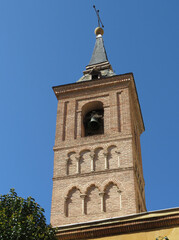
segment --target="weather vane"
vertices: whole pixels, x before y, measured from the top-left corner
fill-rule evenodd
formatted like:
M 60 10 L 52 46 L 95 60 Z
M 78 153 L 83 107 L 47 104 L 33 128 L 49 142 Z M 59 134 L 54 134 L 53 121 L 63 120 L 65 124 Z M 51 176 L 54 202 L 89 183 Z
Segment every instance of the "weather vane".
M 100 23 L 103 29 L 104 27 L 104 26 L 100 18 L 99 14 L 99 10 L 96 9 L 95 5 L 93 5 L 93 7 L 95 10 L 98 20 L 98 27 L 100 27 Z

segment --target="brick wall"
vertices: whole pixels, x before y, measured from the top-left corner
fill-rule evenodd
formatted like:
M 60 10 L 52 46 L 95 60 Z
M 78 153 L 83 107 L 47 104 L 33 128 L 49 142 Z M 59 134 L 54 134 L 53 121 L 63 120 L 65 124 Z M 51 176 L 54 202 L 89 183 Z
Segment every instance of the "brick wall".
M 139 138 L 144 128 L 132 73 L 127 75 L 121 75 L 109 78 L 69 85 L 56 87 L 54 90 L 58 100 L 55 146 L 54 147 L 54 166 L 53 187 L 51 217 L 51 224 L 55 226 L 89 221 L 126 215 L 142 211 L 145 211 L 145 206 L 144 185 L 141 160 L 140 143 Z M 104 112 L 104 134 L 89 136 L 85 137 L 83 119 L 86 113 L 99 108 L 103 108 Z

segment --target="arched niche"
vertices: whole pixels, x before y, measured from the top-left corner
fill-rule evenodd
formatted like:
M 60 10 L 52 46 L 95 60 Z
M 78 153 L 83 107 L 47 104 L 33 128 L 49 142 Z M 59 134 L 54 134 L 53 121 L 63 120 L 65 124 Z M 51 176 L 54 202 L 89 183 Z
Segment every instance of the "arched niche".
M 77 173 L 77 163 L 76 156 L 76 152 L 70 152 L 69 154 L 68 152 L 67 165 L 67 175 L 73 175 Z
M 68 193 L 68 194 L 65 200 L 65 213 L 66 217 L 78 216 L 82 214 L 81 199 L 80 194 L 81 194 L 79 189 L 75 187 L 73 187 Z
M 110 146 L 109 146 L 107 150 L 108 154 L 108 168 L 111 169 L 115 169 L 120 167 L 120 157 L 119 153 L 120 154 L 117 150 L 117 147 L 114 145 Z
M 80 173 L 84 173 L 91 172 L 91 151 L 87 149 L 85 150 L 84 150 L 80 152 L 79 163 L 79 171 Z
M 97 171 L 104 171 L 105 167 L 105 162 L 104 151 L 105 150 L 101 147 L 97 148 L 94 150 L 94 170 Z
M 109 182 L 106 186 L 104 190 L 104 211 L 107 212 L 112 212 L 121 210 L 122 205 L 121 198 L 121 192 L 116 184 L 112 182 Z
M 99 194 L 99 190 L 97 186 L 96 185 L 92 185 L 90 186 L 89 186 L 86 192 L 85 207 L 85 211 L 87 215 L 91 215 L 95 214 L 100 213 L 101 207 L 101 199 Z

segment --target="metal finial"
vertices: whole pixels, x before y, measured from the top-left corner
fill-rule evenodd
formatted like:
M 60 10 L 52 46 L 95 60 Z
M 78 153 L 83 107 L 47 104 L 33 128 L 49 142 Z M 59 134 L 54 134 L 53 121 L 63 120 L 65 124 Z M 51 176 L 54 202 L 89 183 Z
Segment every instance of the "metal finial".
M 93 7 L 95 10 L 98 20 L 98 26 L 99 28 L 101 23 L 101 27 L 104 28 L 104 26 L 100 18 L 99 14 L 99 10 L 96 9 L 95 5 L 93 5 Z

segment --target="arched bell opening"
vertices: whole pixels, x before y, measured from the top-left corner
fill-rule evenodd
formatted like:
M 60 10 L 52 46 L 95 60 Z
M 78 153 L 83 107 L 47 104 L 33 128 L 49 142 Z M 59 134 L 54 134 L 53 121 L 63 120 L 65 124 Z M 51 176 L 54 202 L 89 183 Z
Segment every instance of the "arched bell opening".
M 85 136 L 90 136 L 94 135 L 103 134 L 104 132 L 104 123 L 103 119 L 104 115 L 104 110 L 98 109 L 94 109 L 86 114 L 84 118 L 84 124 L 85 132 Z
M 90 136 L 95 135 L 104 134 L 104 114 L 103 103 L 98 101 L 94 101 L 96 102 L 91 102 L 87 104 L 83 107 L 82 113 L 83 119 L 83 136 Z

